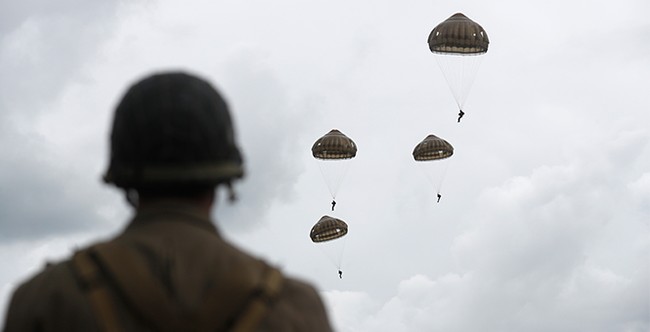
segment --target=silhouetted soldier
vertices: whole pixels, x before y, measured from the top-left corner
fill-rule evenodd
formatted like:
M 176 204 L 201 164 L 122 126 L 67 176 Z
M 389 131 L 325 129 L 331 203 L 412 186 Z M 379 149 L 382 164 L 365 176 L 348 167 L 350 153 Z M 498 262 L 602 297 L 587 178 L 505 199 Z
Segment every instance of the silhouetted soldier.
M 210 217 L 218 185 L 226 185 L 232 192 L 231 182 L 243 176 L 242 158 L 235 141 L 230 115 L 225 102 L 209 83 L 197 77 L 181 73 L 163 73 L 146 78 L 130 88 L 116 109 L 111 136 L 110 164 L 103 180 L 122 189 L 135 211 L 135 215 L 123 232 L 111 240 L 94 244 L 75 253 L 71 259 L 49 266 L 14 291 L 6 318 L 5 332 L 62 331 L 332 331 L 321 298 L 311 285 L 285 276 L 277 269 L 231 245 L 222 238 Z
M 458 116 L 458 123 L 460 122 L 462 117 L 463 117 L 465 113 L 461 110 L 460 109 Z
M 336 204 L 336 201 L 334 200 L 331 202 L 332 206 L 332 210 L 333 212 Z
M 338 272 L 340 280 L 341 278 L 342 280 L 342 275 L 343 273 L 339 268 Z
M 442 196 L 440 193 L 437 193 L 437 203 L 439 203 Z

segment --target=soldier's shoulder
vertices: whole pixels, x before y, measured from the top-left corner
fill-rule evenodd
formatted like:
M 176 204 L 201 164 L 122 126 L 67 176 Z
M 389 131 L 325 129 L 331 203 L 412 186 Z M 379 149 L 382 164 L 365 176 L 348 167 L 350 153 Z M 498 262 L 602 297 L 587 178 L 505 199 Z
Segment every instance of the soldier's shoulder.
M 61 290 L 63 285 L 68 285 L 74 283 L 74 276 L 72 272 L 69 259 L 65 259 L 57 262 L 46 262 L 44 266 L 41 269 L 25 279 L 19 284 L 14 293 L 14 297 L 21 297 L 25 296 L 30 298 L 42 296 L 47 296 L 52 292 L 56 292 Z
M 283 293 L 287 296 L 294 297 L 297 299 L 301 299 L 305 301 L 311 300 L 315 300 L 320 301 L 320 296 L 314 286 L 306 281 L 289 276 L 285 276 L 285 280 L 283 289 Z
M 333 331 L 322 299 L 315 287 L 305 281 L 291 277 L 285 276 L 282 289 L 275 304 L 272 308 L 270 315 L 268 315 L 263 325 L 265 330 L 280 330 L 324 332 L 329 331 Z
M 55 263 L 50 263 L 37 272 L 20 283 L 14 290 L 10 300 L 6 317 L 5 331 L 26 331 L 39 324 L 49 324 L 53 322 L 69 322 L 75 320 L 82 320 L 81 316 L 88 316 L 89 309 L 82 292 L 78 287 L 73 273 L 70 266 L 69 259 Z

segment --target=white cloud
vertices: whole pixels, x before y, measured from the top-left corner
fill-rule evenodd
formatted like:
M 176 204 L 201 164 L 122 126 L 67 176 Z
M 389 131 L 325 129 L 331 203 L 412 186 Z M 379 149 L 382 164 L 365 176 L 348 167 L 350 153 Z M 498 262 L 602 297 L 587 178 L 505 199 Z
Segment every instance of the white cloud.
M 348 299 L 336 293 L 326 293 L 335 316 L 340 331 L 428 331 L 433 330 L 456 331 L 644 331 L 649 328 L 650 300 L 650 243 L 647 226 L 650 215 L 634 205 L 646 197 L 647 174 L 644 167 L 650 155 L 647 151 L 648 135 L 622 133 L 617 137 L 587 146 L 564 165 L 537 167 L 530 175 L 513 177 L 499 186 L 486 189 L 478 199 L 477 209 L 468 214 L 475 221 L 455 239 L 451 248 L 458 273 L 447 273 L 434 278 L 424 275 L 415 275 L 400 282 L 394 295 L 380 305 L 368 294 L 355 294 L 355 299 Z M 345 316 L 346 309 L 360 298 L 365 299 L 352 314 L 357 320 Z M 626 160 L 627 173 L 617 173 L 618 159 Z M 627 207 L 638 212 L 631 214 L 611 206 Z
M 322 290 L 339 331 L 646 331 L 650 323 L 649 302 L 650 138 L 648 134 L 647 63 L 648 2 L 640 0 L 595 4 L 588 10 L 559 1 L 528 3 L 505 1 L 487 7 L 481 2 L 408 4 L 394 2 L 208 1 L 61 1 L 55 6 L 46 1 L 30 0 L 0 5 L 0 203 L 0 252 L 11 271 L 0 269 L 0 298 L 4 301 L 19 278 L 34 270 L 45 256 L 68 252 L 82 238 L 75 233 L 84 228 L 95 234 L 114 231 L 127 219 L 128 210 L 118 193 L 98 183 L 105 166 L 108 128 L 113 107 L 130 82 L 152 71 L 171 68 L 187 70 L 207 76 L 222 91 L 232 107 L 248 175 L 237 187 L 242 201 L 235 205 L 215 208 L 226 232 L 242 245 L 314 283 Z M 492 42 L 470 94 L 463 123 L 457 125 L 454 101 L 425 43 L 434 24 L 459 10 L 486 27 Z M 342 184 L 335 215 L 351 225 L 345 248 L 343 280 L 308 239 L 308 230 L 324 213 L 330 213 L 328 191 L 309 152 L 314 139 L 337 127 L 356 140 L 360 150 Z M 409 156 L 416 143 L 431 132 L 449 140 L 456 149 L 445 178 L 442 203 L 435 204 L 435 192 Z

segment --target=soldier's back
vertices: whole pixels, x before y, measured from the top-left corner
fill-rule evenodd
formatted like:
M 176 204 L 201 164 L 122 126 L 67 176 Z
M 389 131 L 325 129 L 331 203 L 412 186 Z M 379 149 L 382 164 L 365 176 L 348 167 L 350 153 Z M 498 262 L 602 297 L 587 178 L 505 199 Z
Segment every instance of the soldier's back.
M 331 327 L 319 296 L 313 287 L 295 279 L 280 277 L 273 280 L 269 277 L 275 269 L 224 241 L 209 219 L 202 218 L 186 207 L 167 205 L 163 208 L 155 208 L 139 212 L 123 233 L 114 239 L 86 250 L 105 278 L 115 321 L 112 326 L 125 331 L 175 331 L 229 330 L 236 326 L 245 326 L 253 310 L 261 310 L 261 316 L 253 323 L 255 331 L 330 331 Z M 14 294 L 7 317 L 5 331 L 100 331 L 106 327 L 89 292 L 96 286 L 84 279 L 76 259 L 52 265 L 18 288 Z M 272 285 L 270 294 L 264 294 L 262 286 Z

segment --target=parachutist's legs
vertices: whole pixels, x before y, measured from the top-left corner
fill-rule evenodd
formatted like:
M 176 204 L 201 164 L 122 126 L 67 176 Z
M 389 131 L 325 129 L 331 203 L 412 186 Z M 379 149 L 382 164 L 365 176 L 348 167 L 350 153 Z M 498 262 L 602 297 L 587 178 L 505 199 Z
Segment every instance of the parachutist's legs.
M 334 199 L 331 204 L 332 204 L 332 211 L 334 211 L 334 208 L 336 204 L 336 202 Z
M 442 196 L 439 192 L 437 195 L 437 203 L 439 203 Z

